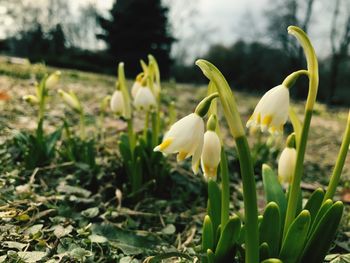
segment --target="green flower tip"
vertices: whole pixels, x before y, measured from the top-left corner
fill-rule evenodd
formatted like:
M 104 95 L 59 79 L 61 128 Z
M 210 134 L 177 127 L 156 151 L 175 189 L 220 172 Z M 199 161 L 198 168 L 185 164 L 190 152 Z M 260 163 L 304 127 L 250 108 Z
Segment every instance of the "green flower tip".
M 287 139 L 286 146 L 289 148 L 296 148 L 296 139 L 294 131 L 293 133 L 289 135 Z
M 207 130 L 211 131 L 215 131 L 216 129 L 217 122 L 217 118 L 215 114 L 211 114 L 207 122 Z
M 266 164 L 263 164 L 262 167 L 263 173 L 264 173 L 268 172 L 272 170 L 270 166 Z
M 204 98 L 197 106 L 195 110 L 195 113 L 201 117 L 203 118 L 207 113 L 209 110 L 211 103 L 212 100 L 218 97 L 218 93 L 214 93 Z

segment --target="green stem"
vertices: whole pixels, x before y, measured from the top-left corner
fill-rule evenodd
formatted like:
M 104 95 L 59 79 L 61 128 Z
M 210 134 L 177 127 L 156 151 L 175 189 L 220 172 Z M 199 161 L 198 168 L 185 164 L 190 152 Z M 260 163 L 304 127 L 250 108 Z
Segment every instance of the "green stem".
M 144 129 L 143 130 L 143 136 L 146 143 L 147 141 L 147 134 L 148 130 L 149 118 L 149 113 L 150 115 L 149 111 L 147 111 L 145 117 Z
M 81 139 L 85 139 L 86 134 L 85 129 L 85 119 L 84 112 L 80 112 L 79 116 L 80 128 L 80 133 Z
M 292 86 L 299 77 L 299 76 L 304 75 L 308 76 L 309 74 L 310 73 L 306 70 L 299 70 L 297 71 L 292 73 L 286 77 L 282 83 L 282 85 L 283 85 L 289 88 Z
M 134 155 L 135 143 L 136 143 L 135 140 L 135 134 L 134 134 L 132 118 L 128 119 L 127 120 L 127 128 L 129 140 L 130 151 L 132 156 Z
M 307 61 L 308 74 L 309 80 L 309 90 L 305 108 L 305 115 L 301 133 L 300 139 L 297 146 L 297 157 L 294 175 L 292 179 L 288 201 L 283 237 L 285 238 L 287 232 L 289 228 L 295 217 L 296 213 L 298 198 L 300 191 L 300 187 L 301 179 L 303 172 L 303 165 L 305 154 L 309 129 L 310 127 L 313 109 L 317 94 L 319 77 L 318 76 L 318 63 L 316 55 L 313 47 L 308 37 L 304 31 L 299 28 L 294 26 L 288 27 L 288 32 L 296 37 L 300 43 L 303 48 Z
M 242 180 L 245 215 L 245 227 L 246 231 L 245 238 L 245 250 L 246 252 L 245 263 L 259 263 L 259 244 L 258 221 L 257 201 L 255 180 L 251 156 L 245 132 L 235 99 L 231 89 L 223 75 L 214 65 L 207 61 L 203 60 L 197 60 L 196 63 L 201 69 L 205 76 L 209 78 L 215 86 L 219 95 L 220 101 L 223 108 L 224 114 L 232 135 L 236 141 L 239 157 Z
M 221 160 L 220 165 L 221 171 L 220 176 L 221 174 L 221 201 L 222 199 L 221 206 L 221 231 L 223 230 L 225 226 L 229 219 L 229 204 L 230 200 L 229 183 L 229 174 L 227 161 L 227 157 L 225 153 L 224 149 L 222 149 L 221 154 Z
M 338 156 L 332 175 L 326 192 L 324 198 L 323 202 L 324 202 L 328 199 L 332 199 L 334 195 L 339 182 L 342 170 L 344 166 L 347 154 L 349 150 L 350 138 L 350 110 L 349 112 L 348 119 L 346 128 L 342 142 Z
M 235 139 L 239 156 L 240 167 L 242 179 L 243 189 L 243 196 L 245 212 L 245 247 L 247 251 L 245 261 L 247 263 L 255 263 L 259 262 L 259 249 L 258 226 L 258 220 L 256 186 L 255 182 L 253 166 L 250 154 L 249 147 L 246 136 L 242 136 Z
M 160 119 L 159 110 L 155 111 L 157 112 L 152 112 L 151 118 L 152 126 L 152 145 L 154 148 L 157 144 L 158 145 L 159 132 L 160 128 Z

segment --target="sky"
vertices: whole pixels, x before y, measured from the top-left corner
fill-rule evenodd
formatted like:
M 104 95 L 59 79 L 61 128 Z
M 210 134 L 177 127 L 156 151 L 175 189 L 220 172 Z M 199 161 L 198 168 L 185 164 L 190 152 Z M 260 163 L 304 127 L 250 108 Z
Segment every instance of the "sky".
M 185 39 L 190 35 L 199 35 L 197 40 L 198 45 L 192 53 L 204 53 L 210 43 L 219 43 L 229 45 L 240 39 L 248 40 L 264 40 L 262 33 L 266 28 L 266 10 L 268 10 L 268 5 L 275 0 L 198 0 L 190 2 L 189 0 L 162 0 L 167 4 L 173 7 L 170 11 L 170 22 L 173 28 L 173 32 L 176 37 Z M 331 3 L 325 0 L 315 1 L 314 8 L 314 13 L 324 14 L 319 21 L 312 17 L 312 25 L 310 28 L 310 36 L 321 55 L 325 55 L 325 50 L 330 50 L 330 45 L 329 41 L 324 41 L 325 35 L 329 35 L 329 28 L 331 16 Z M 192 22 L 179 20 L 179 13 L 184 12 L 183 8 L 194 9 L 196 14 L 191 18 Z M 99 9 L 105 11 L 109 10 L 115 0 L 90 0 L 95 2 Z M 82 4 L 87 3 L 88 0 L 77 0 Z M 204 36 L 199 36 L 201 31 Z M 181 41 L 176 45 L 181 46 Z M 175 46 L 174 49 L 179 48 Z

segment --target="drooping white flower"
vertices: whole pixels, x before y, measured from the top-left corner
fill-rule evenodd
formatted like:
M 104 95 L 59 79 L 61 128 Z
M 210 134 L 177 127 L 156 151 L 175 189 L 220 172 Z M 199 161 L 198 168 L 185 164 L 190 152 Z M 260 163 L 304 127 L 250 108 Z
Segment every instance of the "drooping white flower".
M 144 87 L 142 86 L 137 92 L 137 93 L 134 99 L 134 105 L 137 110 L 145 110 L 147 111 L 157 107 L 155 106 L 157 105 L 155 97 L 151 91 L 148 87 Z
M 221 158 L 221 145 L 220 140 L 216 132 L 209 130 L 205 132 L 204 136 L 204 140 L 202 152 L 201 157 L 201 165 L 204 175 L 207 179 L 212 178 L 212 179 L 216 179 L 217 173 L 217 168 L 220 162 Z
M 110 105 L 112 112 L 113 112 L 118 115 L 123 115 L 124 111 L 124 98 L 122 93 L 120 90 L 116 90 L 113 94 L 110 101 Z
M 271 89 L 265 93 L 258 103 L 252 115 L 249 119 L 247 123 L 248 128 L 254 125 L 260 127 L 262 131 L 268 131 L 272 133 L 279 132 L 283 132 L 283 126 L 286 122 L 288 118 L 289 106 L 289 91 L 287 87 L 283 85 L 279 85 Z
M 291 183 L 292 177 L 293 179 L 295 169 L 296 161 L 296 157 L 297 153 L 295 148 L 286 147 L 282 152 L 279 159 L 278 164 L 278 177 L 281 183 L 285 183 L 287 184 Z
M 192 156 L 192 169 L 195 174 L 198 173 L 199 162 L 203 146 L 204 130 L 204 122 L 202 118 L 198 115 L 195 112 L 184 117 L 172 125 L 169 130 L 165 135 L 161 144 L 155 147 L 154 151 L 160 151 L 166 154 L 177 153 L 177 160 L 181 161 L 191 156 Z
M 138 91 L 142 86 L 140 81 L 136 80 L 133 85 L 131 89 L 131 94 L 133 98 L 135 98 Z

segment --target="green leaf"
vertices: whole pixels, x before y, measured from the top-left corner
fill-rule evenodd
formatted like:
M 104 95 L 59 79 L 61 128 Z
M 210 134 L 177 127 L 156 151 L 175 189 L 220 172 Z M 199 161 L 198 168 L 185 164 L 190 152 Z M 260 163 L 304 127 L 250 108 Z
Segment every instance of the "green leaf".
M 324 202 L 316 215 L 315 219 L 309 231 L 309 238 L 312 235 L 316 227 L 321 219 L 331 208 L 333 204 L 333 201 L 329 199 Z
M 173 224 L 169 224 L 167 225 L 162 229 L 162 233 L 167 235 L 171 235 L 175 233 L 176 232 L 176 228 Z
M 99 214 L 99 208 L 97 207 L 93 207 L 89 208 L 81 212 L 81 213 L 84 217 L 91 218 L 97 217 Z
M 202 242 L 202 251 L 205 252 L 209 249 L 214 250 L 214 233 L 212 223 L 210 218 L 207 214 L 204 219 L 203 227 Z
M 260 225 L 260 244 L 266 242 L 268 245 L 270 251 L 269 256 L 273 257 L 277 257 L 279 252 L 281 236 L 281 227 L 280 214 L 278 205 L 274 202 L 270 202 L 266 207 L 263 217 L 263 219 Z
M 304 248 L 307 236 L 308 231 L 310 226 L 311 218 L 310 214 L 307 210 L 303 210 L 296 218 L 292 223 L 288 230 L 281 249 L 279 257 L 283 263 L 297 263 L 300 256 Z M 303 262 L 310 262 L 306 261 L 300 261 Z
M 88 237 L 92 243 L 104 243 L 108 242 L 108 239 L 105 237 L 101 235 L 91 234 L 93 235 L 91 235 Z
M 46 256 L 46 252 L 34 251 L 29 251 L 27 252 L 17 252 L 18 256 L 22 259 L 27 263 L 33 263 L 37 262 L 41 260 Z
M 214 233 L 216 233 L 217 229 L 221 222 L 221 191 L 219 186 L 216 181 L 210 180 L 208 182 L 208 194 L 209 204 L 208 213 L 212 222 L 213 228 Z
M 318 221 L 315 220 L 318 224 L 312 233 L 305 247 L 303 254 L 302 261 L 300 262 L 317 263 L 322 262 L 326 255 L 331 245 L 331 243 L 335 235 L 341 219 L 343 212 L 344 206 L 342 202 L 338 201 L 332 205 L 330 209 L 328 209 L 321 219 Z
M 277 176 L 274 172 L 268 165 L 264 164 L 262 168 L 262 173 L 264 188 L 267 203 L 271 202 L 275 202 L 278 206 L 280 211 L 281 221 L 282 222 L 284 222 L 285 217 L 286 213 L 287 201 L 282 187 L 278 180 Z M 283 224 L 281 224 L 281 229 L 283 226 Z
M 239 237 L 240 233 L 241 223 L 240 219 L 236 216 L 233 217 L 229 219 L 229 220 L 223 229 L 215 251 L 215 258 L 217 262 L 227 262 L 233 259 L 234 257 L 235 244 L 237 241 Z
M 304 209 L 309 211 L 310 212 L 311 220 L 311 225 L 312 225 L 321 206 L 323 201 L 324 196 L 324 192 L 323 189 L 319 188 L 315 190 L 310 197 L 305 206 Z

